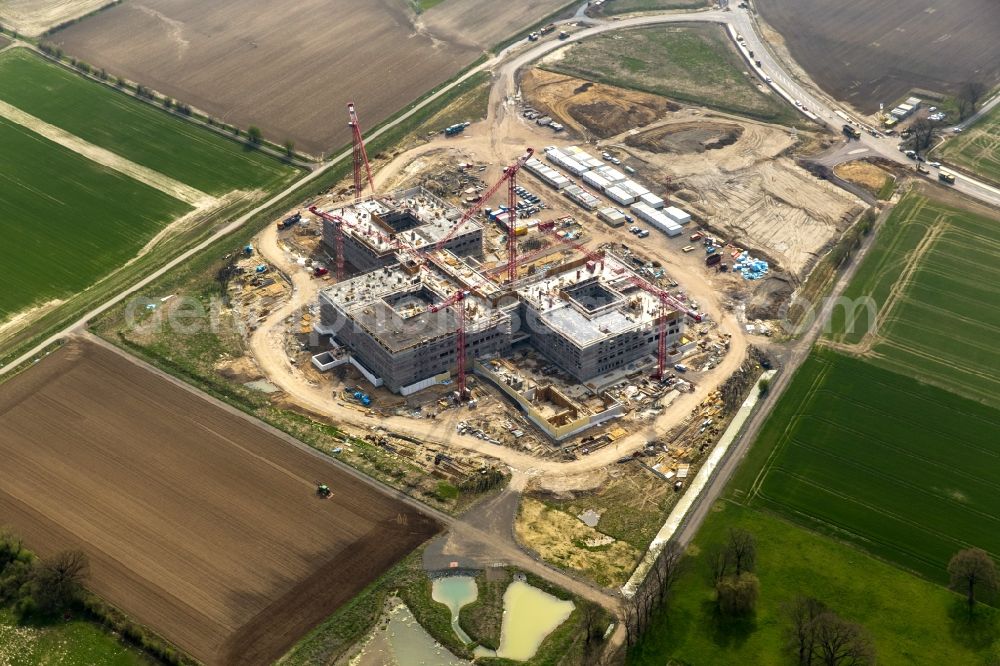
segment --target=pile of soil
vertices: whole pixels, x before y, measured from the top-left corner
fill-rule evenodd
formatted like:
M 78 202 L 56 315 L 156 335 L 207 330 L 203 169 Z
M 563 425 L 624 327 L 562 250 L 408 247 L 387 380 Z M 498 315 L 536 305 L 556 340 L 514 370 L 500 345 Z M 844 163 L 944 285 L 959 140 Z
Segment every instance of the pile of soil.
M 709 150 L 719 149 L 733 144 L 743 135 L 743 127 L 736 124 L 703 121 L 697 122 L 672 124 L 627 137 L 625 144 L 655 153 L 702 153 Z

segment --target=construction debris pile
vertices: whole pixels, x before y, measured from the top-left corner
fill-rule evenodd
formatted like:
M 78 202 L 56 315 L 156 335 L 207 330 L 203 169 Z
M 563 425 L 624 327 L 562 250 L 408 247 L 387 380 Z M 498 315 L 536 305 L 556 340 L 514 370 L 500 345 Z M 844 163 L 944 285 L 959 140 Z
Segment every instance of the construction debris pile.
M 486 183 L 478 176 L 487 169 L 485 165 L 468 162 L 460 162 L 456 164 L 444 165 L 426 174 L 420 179 L 419 184 L 435 195 L 443 197 L 447 196 L 462 197 L 464 203 L 474 203 L 486 188 Z

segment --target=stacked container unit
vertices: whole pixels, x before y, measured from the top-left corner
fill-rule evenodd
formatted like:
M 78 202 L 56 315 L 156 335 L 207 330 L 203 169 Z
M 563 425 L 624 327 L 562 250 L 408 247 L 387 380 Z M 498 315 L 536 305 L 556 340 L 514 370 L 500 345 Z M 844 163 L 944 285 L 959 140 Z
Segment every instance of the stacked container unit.
M 564 194 L 573 201 L 587 210 L 595 210 L 600 203 L 599 199 L 580 187 L 575 185 L 571 185 L 563 190 Z
M 636 201 L 636 197 L 631 193 L 616 185 L 608 188 L 605 193 L 610 199 L 621 205 L 629 205 Z
M 663 199 L 651 193 L 647 193 L 640 196 L 639 198 L 641 202 L 655 209 L 660 209 L 664 207 L 665 203 Z
M 652 208 L 646 204 L 642 203 L 637 203 L 630 208 L 639 218 L 649 223 L 665 233 L 670 237 L 674 237 L 680 235 L 681 231 L 681 226 L 675 222 L 662 212 Z
M 626 180 L 617 184 L 617 186 L 633 195 L 635 199 L 637 199 L 644 195 L 649 193 L 649 190 L 631 180 Z
M 588 169 L 596 169 L 604 165 L 602 161 L 596 158 L 577 146 L 568 146 L 563 152 L 568 156 L 581 164 Z
M 613 227 L 620 227 L 624 225 L 625 221 L 625 215 L 618 209 L 611 207 L 601 208 L 597 213 L 598 218 Z
M 589 167 L 584 166 L 579 162 L 556 148 L 551 148 L 545 150 L 547 159 L 551 162 L 564 169 L 575 176 L 580 176 L 589 170 Z
M 610 182 L 595 171 L 590 171 L 583 175 L 582 181 L 587 184 L 601 191 L 605 190 L 610 186 Z
M 691 220 L 690 214 L 674 206 L 670 206 L 661 211 L 677 224 L 682 225 L 688 224 Z
M 613 184 L 618 183 L 627 179 L 625 174 L 609 165 L 603 165 L 595 170 L 599 175 Z
M 570 180 L 561 173 L 536 159 L 532 158 L 525 163 L 525 168 L 537 176 L 548 185 L 558 190 L 561 190 L 570 184 Z

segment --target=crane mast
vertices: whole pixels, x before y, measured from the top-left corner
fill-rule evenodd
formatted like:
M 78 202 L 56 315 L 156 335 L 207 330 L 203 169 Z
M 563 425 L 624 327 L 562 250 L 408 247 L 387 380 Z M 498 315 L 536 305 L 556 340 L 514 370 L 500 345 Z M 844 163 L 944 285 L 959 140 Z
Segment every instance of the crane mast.
M 375 189 L 373 178 L 354 102 L 350 102 L 347 106 L 349 117 L 349 126 L 352 130 L 353 142 L 353 169 L 355 198 L 360 198 L 363 192 L 362 175 L 362 166 L 367 176 L 367 182 L 374 194 Z

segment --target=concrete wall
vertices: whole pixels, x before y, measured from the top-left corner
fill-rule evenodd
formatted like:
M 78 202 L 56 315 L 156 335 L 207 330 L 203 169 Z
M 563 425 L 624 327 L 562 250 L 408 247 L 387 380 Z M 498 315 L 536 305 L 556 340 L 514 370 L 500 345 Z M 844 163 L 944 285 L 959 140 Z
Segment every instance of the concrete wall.
M 531 344 L 547 358 L 558 365 L 582 383 L 596 376 L 615 370 L 647 355 L 656 355 L 658 333 L 655 326 L 627 331 L 615 336 L 609 336 L 597 343 L 581 347 L 551 329 L 531 311 L 527 304 L 522 304 L 522 319 L 530 323 L 532 328 Z M 667 323 L 667 346 L 673 345 L 679 340 L 683 331 L 682 319 L 678 318 Z
M 574 420 L 558 426 L 552 424 L 537 410 L 529 399 L 507 384 L 500 375 L 496 374 L 485 364 L 476 361 L 474 368 L 476 373 L 488 379 L 496 386 L 518 404 L 527 417 L 548 436 L 556 441 L 561 441 L 624 413 L 624 405 L 614 402 L 601 412 L 596 414 L 582 416 Z
M 406 387 L 433 377 L 453 372 L 457 366 L 456 333 L 452 332 L 428 340 L 423 344 L 395 352 L 384 346 L 366 330 L 348 317 L 321 292 L 320 301 L 321 327 L 330 331 L 334 324 L 338 324 L 334 333 L 336 340 L 364 363 L 373 375 L 381 378 L 387 388 L 398 394 Z M 505 316 L 495 326 L 478 331 L 466 331 L 467 367 L 471 368 L 472 358 L 498 354 L 506 354 L 510 352 L 512 334 L 510 319 Z

